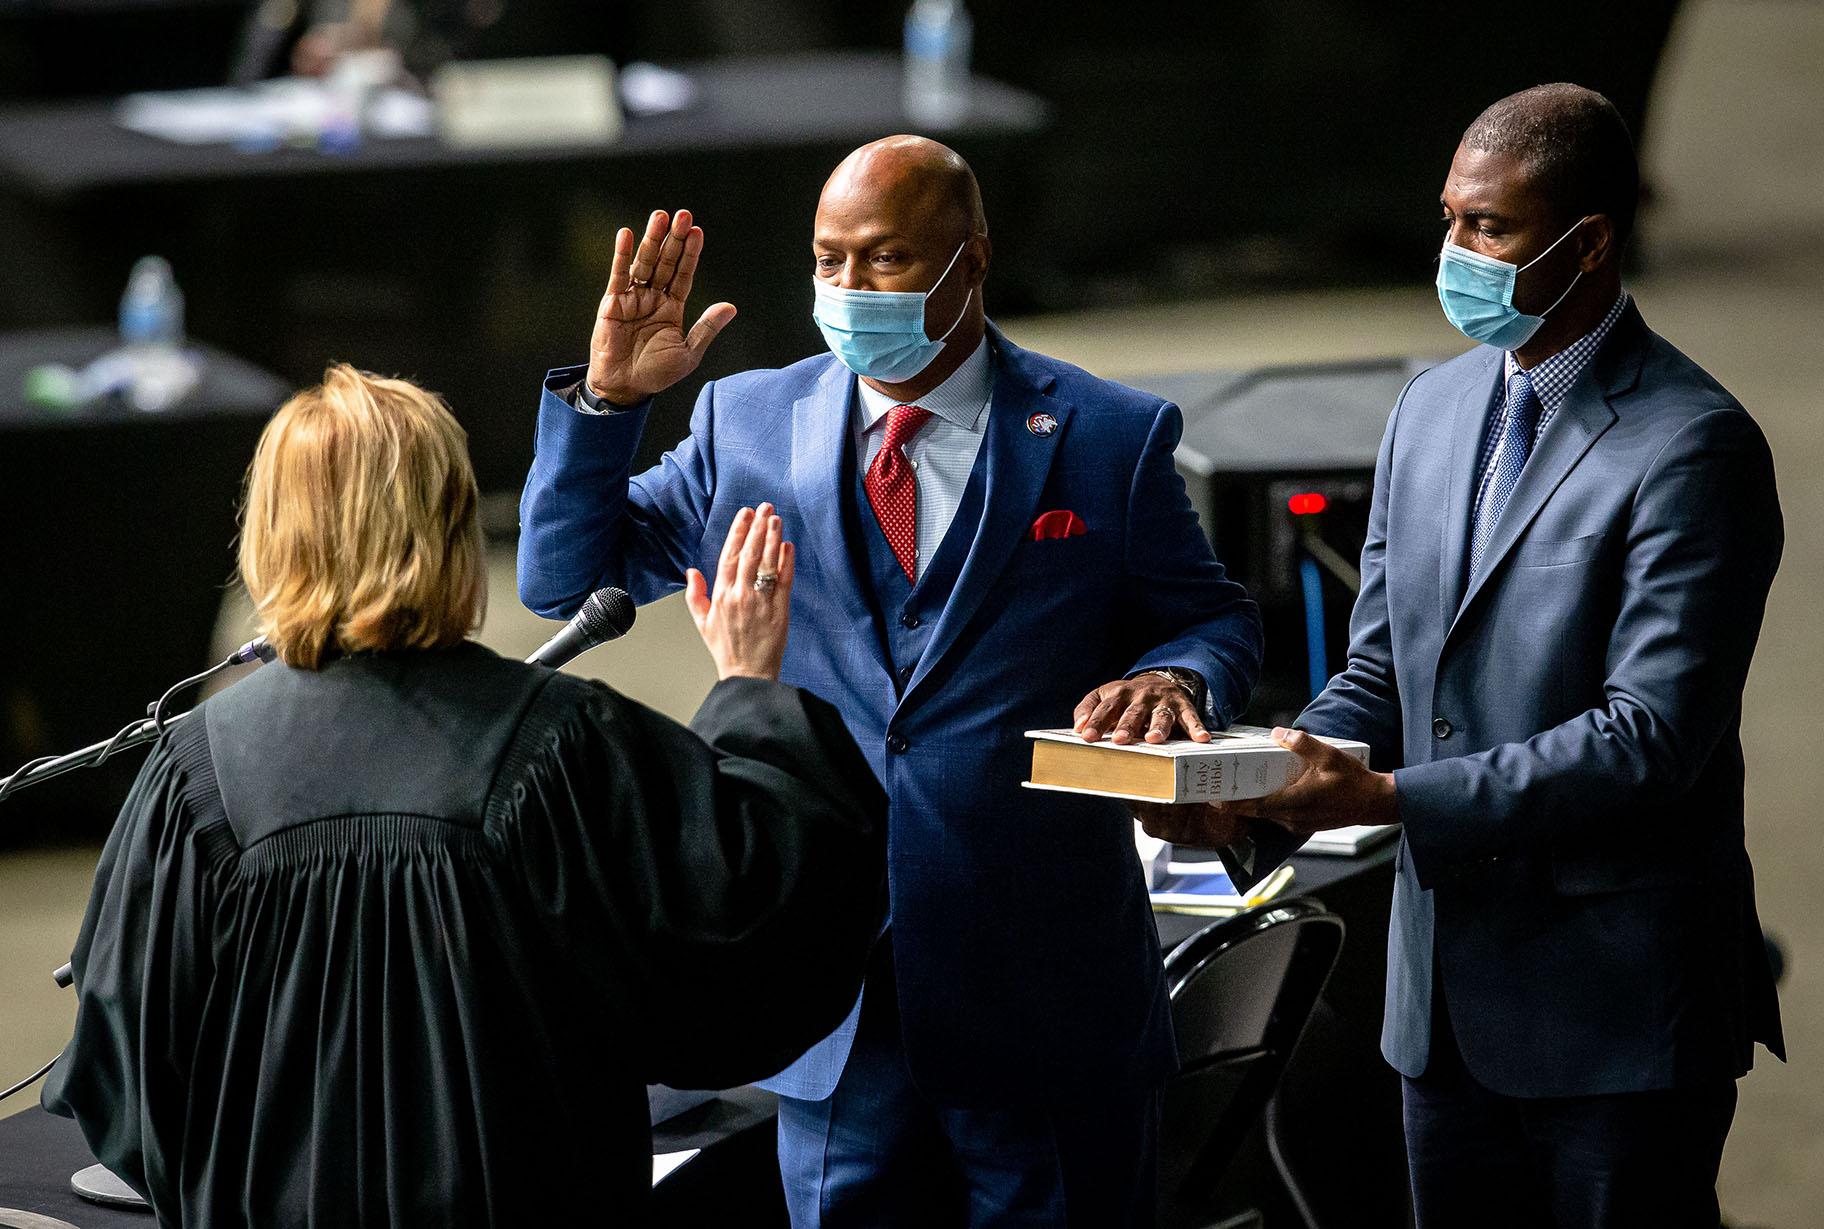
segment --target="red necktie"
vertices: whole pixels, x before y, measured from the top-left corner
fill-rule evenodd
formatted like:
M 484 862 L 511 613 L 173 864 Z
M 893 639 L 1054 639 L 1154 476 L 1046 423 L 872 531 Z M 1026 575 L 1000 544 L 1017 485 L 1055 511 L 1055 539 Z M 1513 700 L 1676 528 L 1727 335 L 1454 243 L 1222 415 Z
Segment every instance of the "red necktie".
M 916 579 L 916 488 L 913 470 L 902 448 L 932 416 L 930 411 L 916 406 L 901 405 L 889 410 L 884 443 L 873 459 L 864 478 L 866 493 L 882 530 L 909 582 Z

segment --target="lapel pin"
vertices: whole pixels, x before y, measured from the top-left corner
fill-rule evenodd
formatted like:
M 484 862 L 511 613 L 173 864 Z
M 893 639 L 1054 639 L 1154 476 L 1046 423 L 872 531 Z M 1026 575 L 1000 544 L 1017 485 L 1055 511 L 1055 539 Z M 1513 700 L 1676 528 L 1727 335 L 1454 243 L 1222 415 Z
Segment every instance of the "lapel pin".
M 1042 412 L 1033 415 L 1028 419 L 1026 425 L 1029 432 L 1033 435 L 1039 437 L 1047 437 L 1053 434 L 1058 426 L 1058 421 L 1052 414 Z

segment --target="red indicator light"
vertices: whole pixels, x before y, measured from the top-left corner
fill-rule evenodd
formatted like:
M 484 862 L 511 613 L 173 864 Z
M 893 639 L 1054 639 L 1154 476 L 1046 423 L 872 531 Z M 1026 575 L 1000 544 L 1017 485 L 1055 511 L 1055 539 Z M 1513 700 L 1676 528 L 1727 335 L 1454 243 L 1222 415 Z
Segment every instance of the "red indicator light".
M 1290 512 L 1295 515 L 1309 515 L 1323 512 L 1327 507 L 1327 499 L 1322 493 L 1301 493 L 1290 497 L 1287 505 Z

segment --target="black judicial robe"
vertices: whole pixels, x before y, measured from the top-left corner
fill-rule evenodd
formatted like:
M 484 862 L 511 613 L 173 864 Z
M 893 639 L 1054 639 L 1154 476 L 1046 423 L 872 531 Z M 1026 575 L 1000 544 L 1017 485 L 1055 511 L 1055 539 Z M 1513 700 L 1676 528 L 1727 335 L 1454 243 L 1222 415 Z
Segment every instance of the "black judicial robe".
M 723 1088 L 774 1073 L 840 1023 L 854 1000 L 884 910 L 884 795 L 832 707 L 790 686 L 743 678 L 717 684 L 688 730 L 596 683 L 509 661 L 470 643 L 449 650 L 347 656 L 314 673 L 268 664 L 173 727 L 150 754 L 107 844 L 73 959 L 79 1003 L 75 1034 L 43 1092 L 47 1109 L 76 1118 L 96 1156 L 148 1197 L 162 1224 L 191 1226 L 640 1224 L 650 1192 L 646 1083 Z

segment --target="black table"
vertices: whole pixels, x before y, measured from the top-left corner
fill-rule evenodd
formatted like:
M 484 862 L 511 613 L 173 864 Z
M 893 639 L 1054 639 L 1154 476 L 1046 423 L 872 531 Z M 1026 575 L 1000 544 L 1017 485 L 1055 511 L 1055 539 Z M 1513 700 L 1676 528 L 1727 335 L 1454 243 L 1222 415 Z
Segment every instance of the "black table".
M 766 1182 L 778 1189 L 774 1141 L 775 1099 L 756 1088 L 734 1089 L 654 1130 L 654 1154 L 697 1149 L 703 1150 L 654 1189 L 653 1218 L 656 1224 L 687 1226 L 718 1224 L 749 1226 L 767 1223 L 750 1215 L 755 1190 L 764 1191 Z M 70 1175 L 95 1163 L 75 1123 L 35 1107 L 0 1121 L 0 1207 L 52 1216 L 83 1229 L 150 1229 L 154 1221 L 147 1211 L 104 1207 L 82 1199 L 70 1190 Z M 584 1175 L 563 1175 L 565 1181 L 584 1181 Z
M 902 122 L 898 57 L 880 52 L 820 52 L 806 55 L 725 60 L 682 66 L 699 89 L 698 101 L 688 110 L 630 117 L 620 139 L 517 148 L 454 149 L 435 137 L 372 140 L 343 155 L 285 148 L 252 155 L 222 144 L 181 145 L 119 127 L 113 120 L 113 103 L 88 101 L 0 112 L 0 179 L 40 199 L 55 199 L 143 184 L 157 185 L 323 175 L 349 176 L 414 169 L 483 166 L 610 164 L 653 154 L 684 155 L 845 142 L 865 133 L 885 135 Z M 1034 94 L 979 77 L 972 88 L 968 113 L 942 136 L 963 139 L 986 133 L 1038 131 L 1044 121 L 1044 105 Z
M 538 381 L 546 369 L 584 357 L 590 319 L 608 272 L 615 227 L 641 224 L 651 208 L 692 207 L 709 235 L 691 310 L 725 298 L 742 310 L 701 371 L 660 400 L 644 460 L 683 436 L 696 391 L 712 374 L 789 363 L 823 348 L 811 321 L 809 241 L 816 196 L 835 161 L 862 141 L 919 128 L 902 110 L 899 57 L 877 52 L 833 52 L 684 64 L 700 95 L 689 111 L 629 119 L 619 141 L 518 149 L 456 150 L 433 138 L 370 141 L 345 156 L 289 148 L 249 155 L 224 146 L 181 146 L 117 127 L 107 101 L 0 110 L 0 233 L 9 236 L 7 259 L 0 262 L 0 325 L 98 318 L 117 301 L 133 259 L 150 251 L 169 257 L 187 297 L 192 329 L 302 385 L 332 357 L 417 378 L 447 395 L 468 430 L 482 488 L 516 491 L 529 464 Z M 1035 138 L 1044 131 L 1046 110 L 1033 94 L 977 77 L 966 116 L 939 136 L 969 158 L 980 174 L 996 240 L 995 310 L 1016 307 L 1023 251 L 1044 253 L 1045 245 L 1023 225 Z
M 0 576 L 0 775 L 35 755 L 64 752 L 110 736 L 173 683 L 208 664 L 208 650 L 223 591 L 234 570 L 235 515 L 241 480 L 262 425 L 290 391 L 278 378 L 209 346 L 198 347 L 206 362 L 200 386 L 184 403 L 156 414 L 117 408 L 64 412 L 37 408 L 24 401 L 22 383 L 29 368 L 48 361 L 81 366 L 118 343 L 113 330 L 90 328 L 0 334 L 0 523 L 6 526 Z M 141 756 L 129 755 L 119 765 L 69 776 L 15 795 L 0 806 L 0 845 L 53 822 L 60 837 L 91 839 L 105 831 Z

